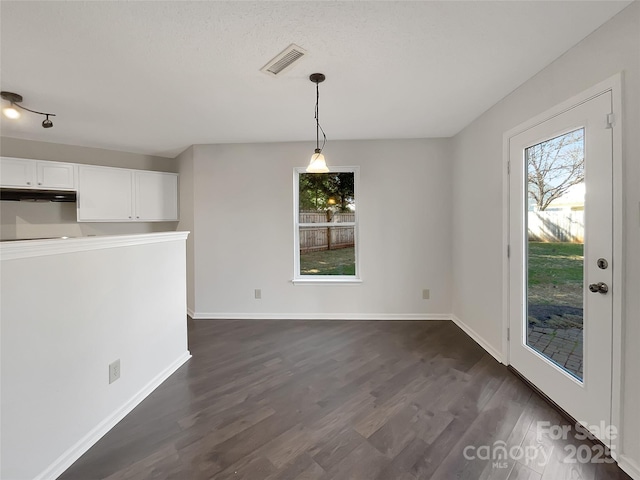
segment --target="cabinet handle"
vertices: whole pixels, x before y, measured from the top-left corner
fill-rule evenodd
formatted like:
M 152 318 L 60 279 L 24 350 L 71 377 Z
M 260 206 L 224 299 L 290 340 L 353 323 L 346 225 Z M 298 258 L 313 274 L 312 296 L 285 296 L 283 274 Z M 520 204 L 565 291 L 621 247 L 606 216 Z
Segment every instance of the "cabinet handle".
M 133 217 L 131 216 L 127 217 L 130 219 Z
M 38 185 L 42 185 L 42 182 L 38 182 Z
M 31 182 L 27 181 L 29 182 L 26 182 L 27 185 L 31 185 Z

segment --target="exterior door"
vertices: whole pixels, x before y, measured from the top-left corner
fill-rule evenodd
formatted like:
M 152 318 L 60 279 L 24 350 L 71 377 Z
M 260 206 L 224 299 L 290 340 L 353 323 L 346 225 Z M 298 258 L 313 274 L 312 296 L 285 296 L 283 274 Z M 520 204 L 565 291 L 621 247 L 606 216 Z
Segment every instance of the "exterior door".
M 600 94 L 509 139 L 510 176 L 509 181 L 510 260 L 509 265 L 509 363 L 567 412 L 585 426 L 611 425 L 613 293 L 613 186 L 612 130 L 607 120 L 613 108 L 611 91 Z M 599 438 L 609 446 L 609 438 Z

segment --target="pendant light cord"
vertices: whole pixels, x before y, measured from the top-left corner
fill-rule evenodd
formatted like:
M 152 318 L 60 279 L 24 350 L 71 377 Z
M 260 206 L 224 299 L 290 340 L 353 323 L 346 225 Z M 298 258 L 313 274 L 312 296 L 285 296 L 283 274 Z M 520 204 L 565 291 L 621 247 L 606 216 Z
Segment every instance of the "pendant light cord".
M 316 97 L 315 114 L 316 126 L 317 124 L 316 133 L 316 149 L 320 149 L 320 154 L 322 151 L 326 143 L 326 135 L 319 122 L 319 84 L 320 83 L 316 82 Z M 321 149 L 319 146 L 319 131 L 322 131 L 323 137 L 323 144 Z

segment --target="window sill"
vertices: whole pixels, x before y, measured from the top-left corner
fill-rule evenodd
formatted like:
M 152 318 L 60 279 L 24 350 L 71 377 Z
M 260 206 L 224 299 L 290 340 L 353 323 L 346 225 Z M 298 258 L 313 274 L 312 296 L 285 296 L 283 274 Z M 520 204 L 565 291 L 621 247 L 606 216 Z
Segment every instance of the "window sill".
M 361 284 L 362 280 L 358 278 L 352 277 L 354 278 L 332 278 L 323 277 L 319 278 L 297 278 L 292 280 L 293 285 L 329 285 L 352 284 Z

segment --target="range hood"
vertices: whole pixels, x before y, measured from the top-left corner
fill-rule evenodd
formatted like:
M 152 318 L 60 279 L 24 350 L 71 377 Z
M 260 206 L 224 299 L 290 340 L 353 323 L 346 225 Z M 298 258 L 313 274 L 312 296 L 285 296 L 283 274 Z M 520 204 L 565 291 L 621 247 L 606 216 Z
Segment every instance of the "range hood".
M 77 196 L 76 191 L 63 191 L 47 190 L 25 189 L 0 188 L 0 201 L 20 201 L 43 202 L 76 202 Z

